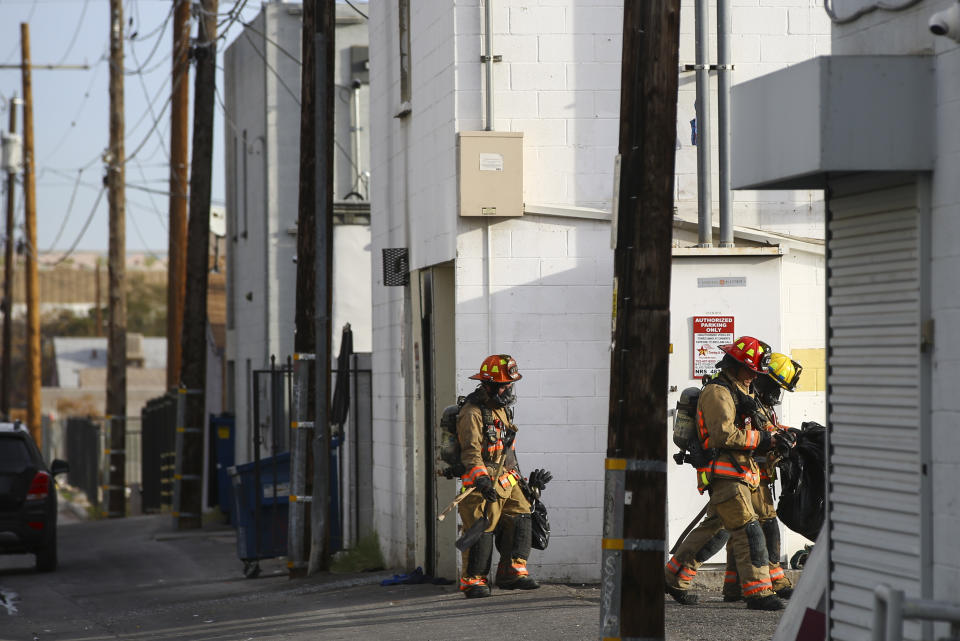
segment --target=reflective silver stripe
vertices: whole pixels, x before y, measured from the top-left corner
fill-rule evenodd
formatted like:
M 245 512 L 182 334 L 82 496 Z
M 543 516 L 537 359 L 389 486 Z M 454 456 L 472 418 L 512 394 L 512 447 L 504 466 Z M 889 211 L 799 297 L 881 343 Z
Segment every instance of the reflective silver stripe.
M 667 466 L 666 461 L 658 460 L 626 459 L 627 470 L 632 471 L 658 472 L 663 473 L 667 473 Z

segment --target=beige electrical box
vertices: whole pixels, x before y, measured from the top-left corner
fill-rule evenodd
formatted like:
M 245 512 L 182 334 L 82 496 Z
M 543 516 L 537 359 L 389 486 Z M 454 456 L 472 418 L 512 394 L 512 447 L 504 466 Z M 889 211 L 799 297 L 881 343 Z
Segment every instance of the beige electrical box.
M 459 133 L 459 207 L 461 216 L 495 216 L 500 217 L 519 216 L 523 214 L 523 132 L 471 131 Z

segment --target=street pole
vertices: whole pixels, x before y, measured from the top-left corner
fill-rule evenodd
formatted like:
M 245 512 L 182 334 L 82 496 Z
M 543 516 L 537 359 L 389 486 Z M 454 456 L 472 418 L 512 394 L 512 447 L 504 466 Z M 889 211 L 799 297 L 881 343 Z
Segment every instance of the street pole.
M 125 478 L 126 402 L 126 361 L 125 222 L 125 180 L 123 48 L 123 15 L 122 0 L 110 0 L 110 77 L 109 86 L 110 106 L 109 129 L 110 138 L 106 166 L 109 218 L 108 282 L 108 335 L 107 356 L 106 427 L 109 431 L 109 477 L 106 517 L 118 518 L 126 516 Z
M 11 320 L 11 312 L 13 301 L 14 253 L 14 225 L 15 203 L 16 167 L 8 167 L 7 182 L 6 234 L 5 243 L 3 308 L 2 361 L 0 365 L 0 376 L 2 376 L 2 388 L 0 388 L 0 410 L 5 420 L 9 419 L 10 404 L 12 335 Z M 22 101 L 14 97 L 10 100 L 9 129 L 11 140 L 16 134 L 16 110 Z
M 316 405 L 315 388 L 316 370 L 313 363 L 316 345 L 314 329 L 315 315 L 315 237 L 316 217 L 315 184 L 316 161 L 314 73 L 315 57 L 313 36 L 316 28 L 316 2 L 308 1 L 303 4 L 301 87 L 300 150 L 297 237 L 297 268 L 294 349 L 296 353 L 295 371 L 296 419 L 298 427 L 292 431 L 291 472 L 292 494 L 312 497 L 313 465 L 313 433 L 301 426 L 306 423 L 313 424 Z M 305 542 L 311 541 L 311 503 L 306 501 L 291 502 L 289 517 L 290 549 L 289 577 L 293 578 L 306 575 L 307 569 Z
M 181 344 L 186 271 L 185 253 L 187 242 L 186 232 L 189 131 L 189 66 L 190 2 L 186 0 L 173 0 L 174 7 L 170 150 L 170 176 L 167 307 L 167 390 L 178 387 L 181 367 Z
M 669 315 L 680 0 L 651 0 L 625 3 L 624 14 L 619 151 L 621 159 L 614 266 L 614 329 L 611 359 L 609 420 L 602 549 L 600 638 L 664 639 L 663 563 L 666 546 L 666 401 L 669 341 Z
M 198 21 L 198 35 L 195 53 L 196 68 L 192 156 L 189 192 L 189 203 L 186 292 L 182 336 L 181 377 L 186 395 L 185 421 L 177 430 L 182 430 L 182 449 L 179 453 L 180 472 L 175 476 L 175 486 L 179 488 L 180 505 L 175 507 L 175 524 L 178 529 L 196 529 L 201 527 L 204 444 L 203 436 L 206 423 L 205 394 L 207 342 L 207 295 L 209 259 L 210 213 L 216 60 L 217 18 L 218 0 L 201 0 L 201 9 Z
M 28 428 L 37 445 L 42 447 L 41 406 L 40 402 L 41 386 L 41 360 L 38 271 L 38 254 L 36 238 L 36 197 L 35 182 L 32 84 L 29 27 L 28 23 L 21 23 L 22 86 L 24 97 L 24 191 L 25 219 L 24 228 L 26 245 L 25 260 L 27 323 L 27 372 L 27 422 Z
M 311 517 L 311 550 L 308 572 L 310 574 L 329 568 L 330 440 L 329 419 L 330 397 L 333 224 L 333 164 L 335 53 L 335 0 L 313 0 L 316 4 L 316 31 L 314 35 L 315 65 L 314 89 L 316 97 L 314 118 L 317 161 L 315 171 L 317 221 L 315 227 L 315 317 L 316 367 L 313 490 Z

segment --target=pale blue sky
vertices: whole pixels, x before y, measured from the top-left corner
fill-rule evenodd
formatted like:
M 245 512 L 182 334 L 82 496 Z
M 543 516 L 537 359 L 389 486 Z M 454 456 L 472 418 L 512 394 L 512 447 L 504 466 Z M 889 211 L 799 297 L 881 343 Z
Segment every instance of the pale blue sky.
M 0 0 L 0 64 L 20 64 L 20 22 L 29 22 L 33 64 L 90 64 L 90 70 L 37 70 L 33 71 L 34 129 L 37 159 L 37 242 L 41 251 L 70 248 L 80 237 L 77 250 L 106 250 L 108 243 L 108 213 L 105 193 L 94 209 L 102 185 L 103 165 L 100 156 L 108 144 L 109 97 L 107 56 L 109 41 L 108 0 Z M 124 5 L 125 33 L 125 68 L 132 73 L 125 76 L 126 154 L 131 157 L 126 166 L 127 251 L 167 251 L 169 124 L 171 25 L 173 0 L 126 0 Z M 224 120 L 219 100 L 215 112 L 215 141 L 212 191 L 214 204 L 224 204 L 223 140 Z M 221 22 L 238 12 L 242 21 L 250 21 L 260 10 L 260 1 L 220 0 Z M 20 70 L 0 69 L 0 96 L 22 96 Z M 242 30 L 238 21 L 230 24 L 225 39 L 220 41 L 218 67 L 222 67 L 222 51 Z M 0 100 L 0 128 L 6 130 L 10 121 L 6 103 Z M 22 229 L 22 190 L 17 191 L 18 239 Z M 217 86 L 222 93 L 222 74 L 218 74 Z M 18 113 L 18 130 L 22 125 L 22 113 Z M 89 217 L 89 227 L 79 238 Z M 5 180 L 2 208 L 5 212 Z M 193 75 L 189 94 L 193 97 Z

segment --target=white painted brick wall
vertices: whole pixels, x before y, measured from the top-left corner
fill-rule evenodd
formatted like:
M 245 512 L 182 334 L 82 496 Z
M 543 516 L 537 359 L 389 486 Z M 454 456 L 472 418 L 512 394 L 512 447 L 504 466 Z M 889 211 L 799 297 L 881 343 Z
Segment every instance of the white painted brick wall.
M 829 55 L 829 23 L 820 3 L 803 0 L 734 0 L 732 14 L 731 56 L 734 67 L 732 82 L 736 84 L 819 55 Z M 823 212 L 822 193 L 818 191 L 790 192 L 762 192 L 736 191 L 733 195 L 733 224 L 757 227 L 802 236 L 823 237 Z M 692 145 L 690 120 L 694 118 L 695 87 L 694 72 L 681 73 L 678 103 L 678 140 L 680 144 L 676 162 L 676 207 L 680 216 L 688 220 L 697 220 L 696 146 Z M 694 0 L 684 0 L 681 9 L 680 64 L 694 63 Z M 718 184 L 717 131 L 714 123 L 711 133 L 712 161 L 711 191 L 714 223 L 719 223 Z M 711 9 L 710 63 L 716 63 L 716 32 L 715 13 Z M 717 110 L 716 75 L 711 73 L 711 120 L 716 123 Z
M 544 579 L 597 580 L 597 564 L 585 560 L 598 556 L 602 498 L 602 477 L 607 408 L 612 257 L 609 247 L 609 226 L 606 222 L 527 215 L 520 219 L 491 221 L 472 219 L 462 219 L 458 247 L 458 273 L 475 273 L 471 278 L 482 282 L 480 287 L 457 280 L 458 394 L 470 391 L 476 383 L 467 379 L 487 354 L 504 351 L 516 357 L 524 378 L 517 386 L 519 398 L 515 418 L 521 429 L 517 445 L 524 472 L 540 467 L 551 469 L 557 479 L 550 487 L 549 501 L 552 520 L 556 524 L 548 551 L 534 554 L 530 566 Z M 487 232 L 494 257 L 489 272 L 491 296 L 486 301 L 482 257 L 487 250 Z M 491 344 L 487 340 L 487 327 L 492 317 Z M 464 342 L 460 337 L 475 337 L 476 341 Z M 571 541 L 585 545 L 580 550 Z

